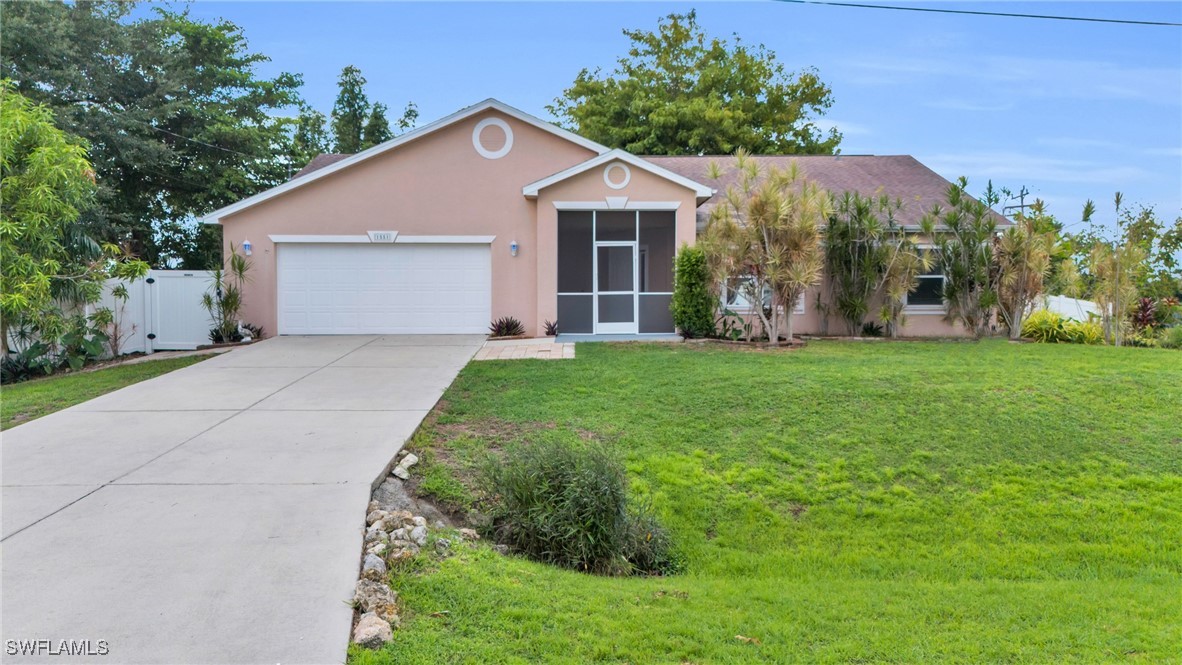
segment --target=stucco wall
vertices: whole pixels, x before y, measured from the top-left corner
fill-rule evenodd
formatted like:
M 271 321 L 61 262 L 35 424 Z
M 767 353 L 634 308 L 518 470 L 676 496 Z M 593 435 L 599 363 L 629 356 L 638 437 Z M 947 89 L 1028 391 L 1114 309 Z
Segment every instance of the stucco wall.
M 595 156 L 592 151 L 491 109 L 223 219 L 226 247 L 249 239 L 253 245 L 251 281 L 245 292 L 244 320 L 264 326 L 269 335 L 277 334 L 276 249 L 268 235 L 356 235 L 372 230 L 395 230 L 401 235 L 496 235 L 492 248 L 492 317 L 512 315 L 522 320 L 528 331 L 540 331 L 537 302 L 538 244 L 535 233 L 536 205 L 521 194 L 522 187 Z M 501 159 L 487 160 L 473 149 L 472 132 L 477 123 L 490 116 L 504 120 L 513 130 L 514 142 L 511 151 Z M 510 256 L 509 244 L 516 239 L 520 247 L 517 257 Z

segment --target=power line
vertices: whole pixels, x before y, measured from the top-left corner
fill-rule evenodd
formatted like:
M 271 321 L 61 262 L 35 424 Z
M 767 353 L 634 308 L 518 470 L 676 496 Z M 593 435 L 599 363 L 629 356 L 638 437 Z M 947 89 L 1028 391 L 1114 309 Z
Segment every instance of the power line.
M 1134 25 L 1153 26 L 1182 27 L 1182 23 L 1161 21 L 1150 21 L 1055 15 L 1029 14 L 958 9 L 911 7 L 834 1 L 828 0 L 776 0 L 784 3 L 819 5 L 859 8 L 967 15 L 1057 20 Z

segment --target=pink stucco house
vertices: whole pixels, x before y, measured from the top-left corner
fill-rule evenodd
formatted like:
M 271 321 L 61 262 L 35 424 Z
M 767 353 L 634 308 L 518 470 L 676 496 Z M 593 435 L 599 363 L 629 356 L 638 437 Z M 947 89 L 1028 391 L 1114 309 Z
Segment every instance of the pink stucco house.
M 532 335 L 542 335 L 546 321 L 556 321 L 564 334 L 668 334 L 674 332 L 669 307 L 674 252 L 683 243 L 693 243 L 705 214 L 727 182 L 712 182 L 705 176 L 711 158 L 726 167 L 726 157 L 643 157 L 608 148 L 494 100 L 487 100 L 354 155 L 320 155 L 288 182 L 206 215 L 203 221 L 223 225 L 225 244 L 251 244 L 252 278 L 246 290 L 244 318 L 273 334 L 485 333 L 491 318 L 515 315 Z M 796 158 L 806 175 L 833 191 L 885 192 L 908 202 L 900 222 L 915 226 L 923 210 L 942 200 L 950 183 L 908 156 L 758 157 L 781 164 Z M 907 335 L 946 335 L 958 332 L 942 321 L 939 299 L 931 297 L 942 276 L 925 277 L 909 305 Z M 822 326 L 815 308 L 801 304 L 795 330 L 818 333 Z

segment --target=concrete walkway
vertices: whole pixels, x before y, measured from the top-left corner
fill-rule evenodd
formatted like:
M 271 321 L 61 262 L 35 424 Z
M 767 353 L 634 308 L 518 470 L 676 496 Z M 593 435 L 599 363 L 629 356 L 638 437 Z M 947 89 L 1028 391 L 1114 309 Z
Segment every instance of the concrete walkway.
M 7 640 L 48 640 L 60 652 L 60 640 L 90 640 L 92 650 L 106 642 L 107 656 L 39 658 L 3 655 L 3 662 L 206 663 L 343 663 L 351 622 L 350 600 L 359 565 L 365 509 L 372 485 L 456 375 L 482 345 L 483 336 L 344 336 L 340 337 L 286 337 L 267 340 L 121 390 L 4 432 L 0 473 L 2 484 L 2 638 Z

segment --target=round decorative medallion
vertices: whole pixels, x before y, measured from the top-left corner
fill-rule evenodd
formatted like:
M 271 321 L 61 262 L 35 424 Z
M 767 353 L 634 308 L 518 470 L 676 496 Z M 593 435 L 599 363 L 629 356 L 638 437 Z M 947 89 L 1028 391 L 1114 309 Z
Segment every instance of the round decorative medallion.
M 509 153 L 513 144 L 513 132 L 507 123 L 498 118 L 487 118 L 477 123 L 473 131 L 472 138 L 473 145 L 478 154 L 487 159 L 498 159 Z
M 603 176 L 604 181 L 607 186 L 613 189 L 618 190 L 625 188 L 630 182 L 631 173 L 629 168 L 625 163 L 616 162 L 607 166 L 604 171 Z M 616 169 L 623 173 L 615 174 Z

